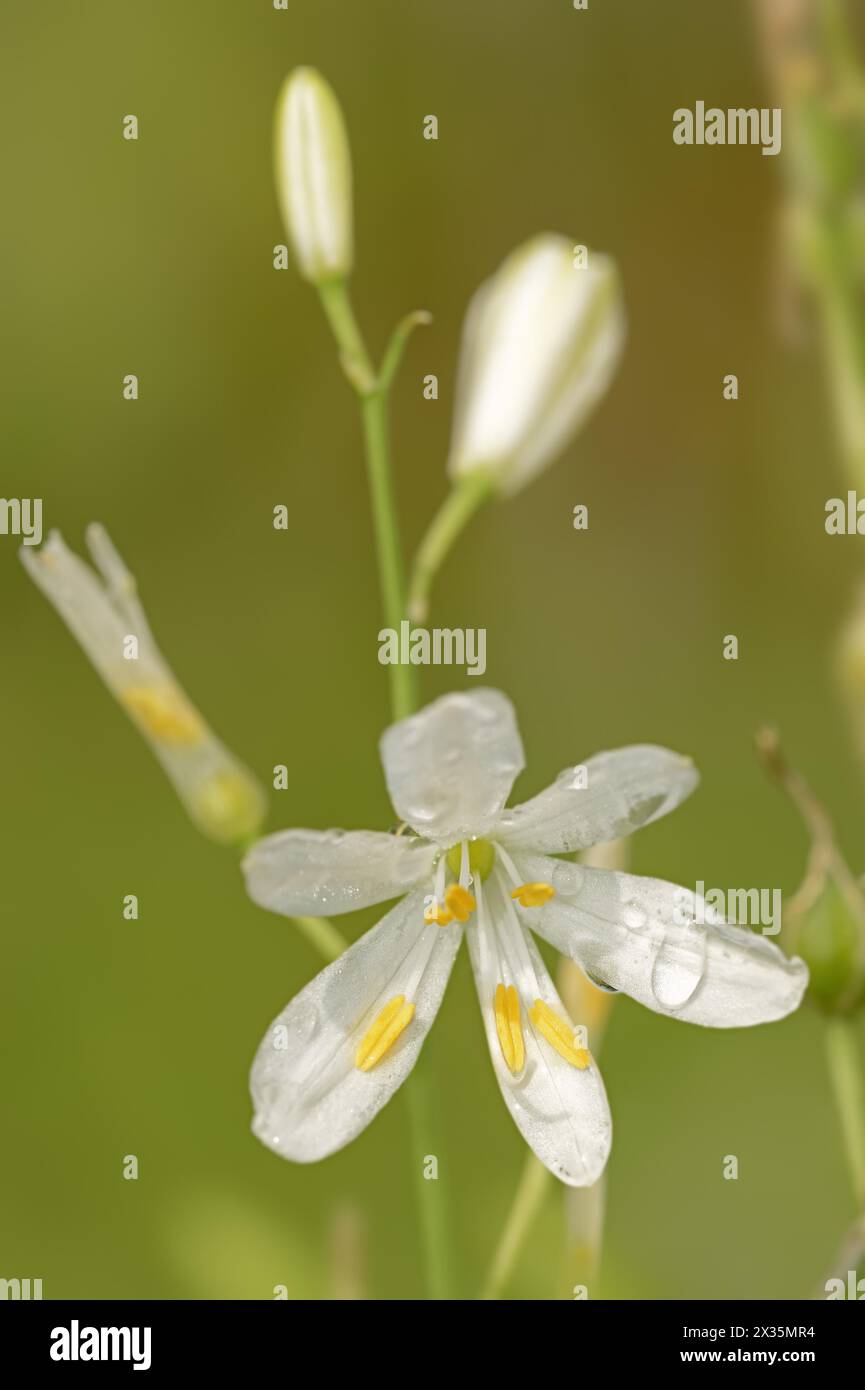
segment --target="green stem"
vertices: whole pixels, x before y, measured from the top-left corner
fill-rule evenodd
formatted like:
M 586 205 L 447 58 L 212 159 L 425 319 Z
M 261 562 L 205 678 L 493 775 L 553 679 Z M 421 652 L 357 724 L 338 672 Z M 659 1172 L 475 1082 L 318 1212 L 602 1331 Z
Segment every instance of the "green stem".
M 453 1297 L 453 1267 L 449 1236 L 450 1226 L 446 1203 L 446 1186 L 435 1176 L 427 1175 L 427 1159 L 434 1158 L 441 1162 L 442 1158 L 434 1137 L 438 1129 L 429 1055 L 421 1051 L 405 1089 L 411 1129 L 412 1157 L 416 1171 L 417 1196 L 426 1260 L 426 1280 L 429 1299 L 443 1302 Z
M 386 392 L 382 389 L 376 389 L 362 396 L 361 406 L 374 524 L 377 541 L 380 580 L 386 624 L 398 634 L 405 612 L 403 565 L 397 526 L 395 500 L 389 463 L 389 449 Z M 395 663 L 388 666 L 390 679 L 392 712 L 394 720 L 403 719 L 417 708 L 416 667 Z
M 325 282 L 318 286 L 321 302 L 339 351 L 342 368 L 350 383 L 359 394 L 375 386 L 376 376 L 371 360 L 354 314 L 345 280 L 340 279 Z
M 840 250 L 833 244 L 817 288 L 822 318 L 826 361 L 834 403 L 838 432 L 849 476 L 857 489 L 865 488 L 865 328 L 861 320 L 852 270 L 842 264 Z
M 307 939 L 328 962 L 335 960 L 347 949 L 348 942 L 335 925 L 329 919 L 303 916 L 291 919 Z
M 477 510 L 494 495 L 493 479 L 485 472 L 475 471 L 465 475 L 456 483 L 433 519 L 420 545 L 414 563 L 408 601 L 408 612 L 413 621 L 423 622 L 427 613 L 431 588 L 436 575 L 462 530 Z
M 405 582 L 395 495 L 390 464 L 388 424 L 388 384 L 377 376 L 352 309 L 346 282 L 338 279 L 319 286 L 321 300 L 339 349 L 343 371 L 359 396 L 383 608 L 387 626 L 398 632 L 405 613 Z M 393 719 L 403 719 L 417 707 L 416 674 L 414 667 L 398 664 L 388 666 Z M 404 345 L 407 330 L 399 341 Z
M 835 1016 L 826 1022 L 826 1049 L 828 1065 L 841 1126 L 845 1150 L 854 1195 L 859 1209 L 865 1209 L 865 1081 L 863 1077 L 860 1041 L 855 1022 L 845 1016 Z
M 338 279 L 318 286 L 322 304 L 340 352 L 342 368 L 359 397 L 383 606 L 387 625 L 397 631 L 406 615 L 405 582 L 398 518 L 390 461 L 388 426 L 388 393 L 412 327 L 428 320 L 425 314 L 411 314 L 396 327 L 380 372 L 376 373 L 351 305 L 346 282 Z M 428 1297 L 441 1300 L 449 1298 L 452 1264 L 443 1193 L 437 1180 L 424 1177 L 425 1155 L 438 1157 L 427 1059 L 420 1056 L 405 1087 L 411 1133 L 412 1162 L 416 1165 L 419 1211 Z M 418 707 L 415 667 L 396 664 L 389 666 L 391 707 L 394 720 L 407 717 Z
M 819 17 L 822 30 L 823 46 L 839 86 L 843 91 L 855 91 L 861 81 L 861 74 L 844 7 L 840 0 L 821 0 Z
M 432 321 L 432 316 L 426 311 L 414 311 L 407 315 L 397 324 L 383 358 L 379 374 L 379 382 L 385 390 L 389 390 L 400 364 L 408 340 L 415 327 L 429 325 Z
M 511 1276 L 524 1241 L 534 1222 L 553 1179 L 546 1167 L 530 1151 L 526 1156 L 521 1177 L 504 1227 L 494 1254 L 481 1294 L 481 1300 L 488 1301 L 498 1299 Z

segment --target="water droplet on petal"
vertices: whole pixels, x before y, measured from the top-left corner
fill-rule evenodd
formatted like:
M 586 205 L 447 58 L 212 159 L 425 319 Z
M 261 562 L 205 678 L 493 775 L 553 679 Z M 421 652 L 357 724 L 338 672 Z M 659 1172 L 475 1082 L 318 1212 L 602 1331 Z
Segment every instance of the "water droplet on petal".
M 586 972 L 588 978 L 595 987 L 603 992 L 613 995 L 618 994 L 620 991 L 589 972 Z
M 654 960 L 651 981 L 652 991 L 657 1001 L 662 1008 L 674 1011 L 682 1008 L 691 998 L 700 984 L 705 974 L 707 941 L 705 932 L 699 928 L 679 929 L 674 935 L 668 933 L 661 942 Z
M 625 926 L 631 930 L 640 931 L 646 927 L 648 919 L 647 911 L 636 900 L 626 900 L 622 908 L 622 919 Z

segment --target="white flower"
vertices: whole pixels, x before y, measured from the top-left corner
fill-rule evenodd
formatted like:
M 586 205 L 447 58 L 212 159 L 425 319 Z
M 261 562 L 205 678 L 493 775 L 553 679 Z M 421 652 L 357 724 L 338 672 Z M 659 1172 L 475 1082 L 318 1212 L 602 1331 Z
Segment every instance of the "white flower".
M 135 582 L 103 528 L 94 524 L 87 529 L 87 543 L 103 581 L 66 546 L 59 532 L 53 532 L 39 552 L 23 548 L 18 553 L 27 570 L 60 615 L 105 682 L 150 745 L 194 822 L 206 834 L 222 843 L 245 841 L 259 830 L 267 807 L 260 783 L 223 746 L 188 699 L 155 644 L 137 595 Z
M 544 233 L 514 251 L 472 298 L 464 324 L 453 435 L 448 466 L 452 478 L 477 471 L 489 474 L 498 488 L 507 493 L 515 492 L 554 459 L 580 427 L 607 388 L 619 360 L 624 340 L 625 320 L 618 270 L 610 257 L 590 252 L 586 266 L 575 262 L 574 246 L 565 237 Z
M 391 800 L 413 834 L 291 830 L 267 837 L 251 849 L 244 866 L 249 894 L 262 906 L 289 915 L 332 914 L 402 897 L 377 925 L 301 991 L 276 1019 L 261 1044 L 251 1075 L 256 1134 L 276 1152 L 296 1161 L 311 1162 L 340 1149 L 364 1129 L 408 1075 L 437 1013 L 465 926 L 492 1063 L 506 1104 L 528 1144 L 555 1175 L 575 1187 L 593 1183 L 604 1168 L 611 1142 L 611 1123 L 604 1087 L 584 1036 L 568 1017 L 528 927 L 576 960 L 587 973 L 659 1012 L 714 1027 L 742 1026 L 778 1019 L 799 1005 L 808 975 L 801 961 L 789 961 L 764 937 L 714 921 L 706 929 L 681 925 L 684 890 L 666 882 L 580 866 L 551 857 L 625 835 L 671 810 L 693 790 L 698 778 L 691 761 L 662 748 L 639 746 L 600 754 L 586 762 L 587 785 L 576 767 L 564 771 L 550 788 L 512 811 L 504 805 L 524 759 L 512 705 L 496 690 L 446 696 L 384 732 L 380 749 Z
M 350 152 L 341 109 L 331 87 L 314 68 L 298 68 L 285 80 L 279 96 L 276 113 L 276 185 L 284 222 L 289 233 L 301 274 L 314 283 L 347 276 L 352 266 L 352 176 Z

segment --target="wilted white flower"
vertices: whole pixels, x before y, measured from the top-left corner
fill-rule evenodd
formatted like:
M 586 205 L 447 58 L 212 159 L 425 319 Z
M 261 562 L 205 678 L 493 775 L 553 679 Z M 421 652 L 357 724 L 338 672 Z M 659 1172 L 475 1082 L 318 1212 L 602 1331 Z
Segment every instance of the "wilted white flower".
M 315 283 L 349 275 L 352 264 L 352 177 L 350 151 L 341 109 L 333 90 L 317 71 L 307 67 L 297 69 L 285 80 L 276 105 L 276 185 L 282 213 L 302 276 Z
M 105 682 L 149 743 L 194 822 L 205 834 L 223 843 L 245 841 L 261 827 L 266 809 L 264 793 L 256 779 L 226 750 L 188 699 L 155 644 L 133 581 L 103 527 L 93 524 L 87 529 L 87 543 L 103 583 L 89 566 L 69 550 L 58 531 L 53 532 L 39 552 L 22 548 L 19 553 L 26 569 L 60 615 Z
M 612 258 L 592 252 L 584 266 L 566 237 L 543 233 L 514 251 L 473 297 L 464 323 L 453 434 L 448 469 L 454 479 L 471 472 L 486 472 L 499 490 L 510 494 L 524 485 L 562 450 L 606 390 L 617 365 L 624 341 L 625 319 L 618 270 Z
M 611 1123 L 604 1087 L 583 1035 L 568 1017 L 528 926 L 610 987 L 622 989 L 656 1012 L 712 1027 L 744 1026 L 778 1019 L 799 1005 L 808 975 L 801 961 L 789 961 L 764 937 L 724 924 L 690 892 L 665 882 L 550 858 L 628 834 L 673 809 L 693 790 L 698 777 L 691 761 L 659 747 L 640 746 L 603 753 L 562 773 L 552 786 L 521 806 L 506 811 L 505 803 L 524 760 L 513 707 L 499 691 L 448 695 L 385 731 L 380 749 L 391 800 L 412 834 L 290 830 L 265 838 L 250 851 L 244 863 L 248 892 L 259 905 L 293 916 L 339 913 L 402 897 L 376 926 L 305 987 L 274 1021 L 259 1049 L 251 1075 L 256 1134 L 274 1151 L 296 1161 L 315 1161 L 341 1148 L 362 1131 L 408 1076 L 440 1004 L 465 926 L 493 1068 L 512 1118 L 541 1161 L 561 1180 L 576 1187 L 594 1182 L 603 1169 L 611 1144 Z M 693 909 L 683 925 L 683 902 Z

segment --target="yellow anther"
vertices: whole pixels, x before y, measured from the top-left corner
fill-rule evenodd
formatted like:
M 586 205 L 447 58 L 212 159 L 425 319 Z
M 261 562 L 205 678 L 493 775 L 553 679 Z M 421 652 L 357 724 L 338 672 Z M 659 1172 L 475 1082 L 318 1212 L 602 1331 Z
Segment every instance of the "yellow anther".
M 506 987 L 500 982 L 495 991 L 494 1004 L 496 1028 L 503 1057 L 509 1069 L 514 1075 L 522 1071 L 525 1062 L 525 1048 L 520 1016 L 520 1005 L 516 988 L 512 985 Z
M 394 1044 L 410 1022 L 415 1012 L 415 1004 L 406 1001 L 404 995 L 397 995 L 379 1012 L 357 1049 L 355 1059 L 356 1067 L 363 1071 L 369 1071 L 379 1063 Z
M 453 920 L 453 914 L 448 911 L 444 906 L 440 906 L 436 899 L 424 909 L 424 920 L 428 923 L 434 923 L 441 927 L 449 925 Z
M 512 891 L 511 897 L 519 902 L 521 906 L 526 908 L 542 906 L 555 895 L 555 889 L 549 884 L 542 882 L 528 883 L 519 886 Z
M 173 689 L 150 686 L 134 686 L 125 690 L 120 697 L 123 704 L 145 731 L 154 737 L 168 743 L 183 744 L 194 744 L 200 741 L 204 735 L 204 726 L 196 711 Z
M 476 907 L 476 901 L 472 894 L 465 888 L 458 884 L 450 884 L 446 890 L 445 895 L 445 903 L 447 908 L 456 919 L 461 923 L 467 922 L 469 917 Z
M 530 1011 L 530 1018 L 535 1027 L 564 1060 L 577 1069 L 585 1069 L 590 1065 L 591 1059 L 589 1052 L 577 1044 L 574 1030 L 542 1000 L 537 999 Z

